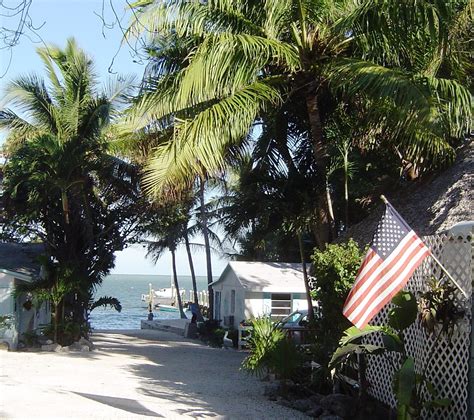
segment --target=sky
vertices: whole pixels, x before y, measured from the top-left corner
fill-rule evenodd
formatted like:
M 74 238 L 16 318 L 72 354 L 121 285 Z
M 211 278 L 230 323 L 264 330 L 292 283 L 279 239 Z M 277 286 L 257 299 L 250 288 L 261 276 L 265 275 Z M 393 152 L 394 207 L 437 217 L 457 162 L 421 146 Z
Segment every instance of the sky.
M 2 92 L 6 83 L 19 75 L 33 73 L 43 74 L 42 64 L 35 52 L 36 48 L 45 44 L 64 46 L 67 38 L 74 37 L 80 47 L 93 57 L 96 70 L 102 81 L 116 73 L 126 75 L 135 74 L 138 79 L 142 76 L 145 63 L 140 63 L 140 59 L 127 44 L 121 46 L 122 32 L 118 24 L 111 26 L 115 20 L 114 10 L 125 28 L 129 19 L 125 12 L 126 0 L 32 0 L 30 14 L 33 27 L 38 28 L 35 32 L 25 29 L 25 35 L 20 38 L 20 43 L 12 49 L 1 49 L 0 54 L 0 88 Z M 116 266 L 112 272 L 114 274 L 152 274 L 169 275 L 171 271 L 171 257 L 169 253 L 164 254 L 155 266 L 150 260 L 145 258 L 146 251 L 141 245 L 134 245 L 116 254 Z M 184 248 L 179 248 L 177 254 L 177 267 L 179 275 L 189 275 L 189 269 Z M 195 270 L 197 275 L 206 275 L 204 251 L 194 254 Z M 227 261 L 213 254 L 213 275 L 218 276 L 224 269 Z M 0 26 L 12 29 L 16 27 L 18 18 L 1 16 Z M 5 0 L 2 4 L 12 7 L 18 4 L 22 0 Z M 1 7 L 0 12 L 5 15 L 6 10 Z M 4 135 L 0 134 L 0 142 L 4 140 Z M 200 242 L 200 238 L 196 238 L 194 242 Z M 106 21 L 104 26 L 102 18 Z

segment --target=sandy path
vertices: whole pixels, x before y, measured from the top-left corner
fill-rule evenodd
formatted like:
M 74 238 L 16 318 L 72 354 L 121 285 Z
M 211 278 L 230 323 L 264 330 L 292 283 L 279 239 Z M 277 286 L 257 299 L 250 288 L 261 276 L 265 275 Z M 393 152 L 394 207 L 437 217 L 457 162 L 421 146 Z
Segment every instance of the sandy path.
M 266 400 L 262 395 L 263 383 L 239 371 L 239 366 L 244 354 L 230 350 L 214 349 L 169 333 L 146 331 L 99 332 L 94 334 L 93 340 L 97 348 L 91 353 L 52 353 L 0 352 L 0 418 L 24 418 L 129 419 L 149 417 L 160 418 L 196 418 L 207 417 L 237 419 L 243 418 L 262 419 L 279 419 L 302 418 L 299 413 Z

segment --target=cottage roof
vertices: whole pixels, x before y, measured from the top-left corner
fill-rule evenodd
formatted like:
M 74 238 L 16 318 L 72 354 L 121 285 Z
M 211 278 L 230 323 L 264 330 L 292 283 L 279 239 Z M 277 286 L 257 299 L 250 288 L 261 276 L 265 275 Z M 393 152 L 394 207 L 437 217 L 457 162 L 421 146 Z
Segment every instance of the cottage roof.
M 236 276 L 242 287 L 248 291 L 278 293 L 305 293 L 305 288 L 301 263 L 262 262 L 233 261 L 228 263 L 226 268 L 218 279 L 213 284 L 223 281 L 229 271 L 232 270 Z
M 394 194 L 386 194 L 388 199 L 401 215 L 418 235 L 431 235 L 445 231 L 458 222 L 474 220 L 474 141 L 470 140 L 462 147 L 454 164 L 444 171 L 429 179 L 424 179 L 417 183 Z M 349 228 L 348 232 L 336 240 L 336 242 L 343 242 L 352 237 L 362 246 L 370 242 L 384 210 L 384 205 L 380 203 L 367 218 Z
M 0 270 L 8 271 L 21 274 L 32 277 L 39 275 L 40 271 L 40 264 L 36 259 L 44 250 L 43 244 L 19 243 L 0 243 Z

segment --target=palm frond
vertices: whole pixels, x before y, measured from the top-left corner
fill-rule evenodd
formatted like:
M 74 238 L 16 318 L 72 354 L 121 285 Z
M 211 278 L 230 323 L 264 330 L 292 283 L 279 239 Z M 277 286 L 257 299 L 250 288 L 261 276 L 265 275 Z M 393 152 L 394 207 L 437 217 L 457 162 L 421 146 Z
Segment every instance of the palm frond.
M 175 135 L 173 140 L 157 148 L 153 156 L 149 161 L 144 179 L 144 187 L 151 195 L 158 195 L 164 190 L 175 187 L 179 184 L 189 185 L 197 174 L 215 173 L 223 168 L 225 152 L 230 145 L 241 141 L 248 131 L 260 110 L 268 104 L 278 102 L 279 94 L 277 90 L 266 84 L 257 82 L 210 106 L 197 114 L 192 120 L 175 121 Z

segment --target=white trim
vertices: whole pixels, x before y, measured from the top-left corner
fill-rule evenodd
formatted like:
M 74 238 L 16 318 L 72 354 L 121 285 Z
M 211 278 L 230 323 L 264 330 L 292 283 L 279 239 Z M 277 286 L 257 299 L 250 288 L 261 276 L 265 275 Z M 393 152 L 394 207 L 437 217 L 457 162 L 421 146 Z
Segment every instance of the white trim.
M 34 279 L 30 276 L 22 273 L 10 271 L 11 270 L 1 269 L 0 267 L 0 273 L 3 273 L 11 276 L 17 279 L 29 282 L 32 282 L 33 280 Z

